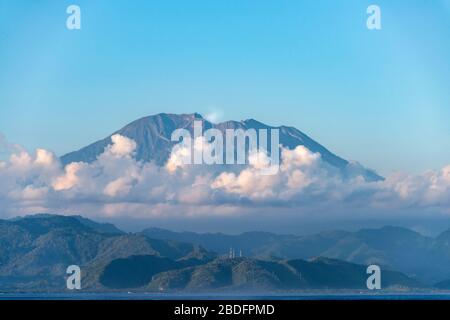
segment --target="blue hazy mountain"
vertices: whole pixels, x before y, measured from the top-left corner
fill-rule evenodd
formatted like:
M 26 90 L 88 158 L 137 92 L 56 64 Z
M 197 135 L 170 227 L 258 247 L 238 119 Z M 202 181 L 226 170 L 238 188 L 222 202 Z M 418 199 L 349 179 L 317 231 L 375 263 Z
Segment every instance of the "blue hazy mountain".
M 181 266 L 189 266 L 211 260 L 215 255 L 198 246 L 170 240 L 151 239 L 143 235 L 125 233 L 110 224 L 102 224 L 77 216 L 64 216 L 43 214 L 7 220 L 0 220 L 0 292 L 13 290 L 32 291 L 65 290 L 65 271 L 68 266 L 74 264 L 78 265 L 83 269 L 84 275 L 83 282 L 85 286 L 97 288 L 101 285 L 99 278 L 109 283 L 120 283 L 121 278 L 111 279 L 107 274 L 115 265 L 106 269 L 113 261 L 136 255 L 146 255 L 154 257 L 154 261 L 162 261 L 160 267 L 169 266 L 163 258 L 171 260 Z
M 43 214 L 8 220 L 0 220 L 0 292 L 16 291 L 27 292 L 66 291 L 66 267 L 73 264 L 79 265 L 82 270 L 82 286 L 84 290 L 101 292 L 131 289 L 148 291 L 173 290 L 197 291 L 208 290 L 245 290 L 262 289 L 270 291 L 275 290 L 299 290 L 315 288 L 322 289 L 364 289 L 367 277 L 365 264 L 326 258 L 302 259 L 297 258 L 291 259 L 265 258 L 254 256 L 230 258 L 225 254 L 220 256 L 198 244 L 174 240 L 156 239 L 142 233 L 125 233 L 111 225 L 102 224 L 77 216 L 63 216 Z M 383 269 L 383 287 L 417 288 L 425 286 L 403 272 L 387 271 L 394 269 Z M 298 246 L 297 257 L 304 256 L 302 248 Z M 286 236 L 271 235 L 272 239 L 281 238 Z M 443 248 L 447 248 L 445 239 L 441 239 Z M 254 246 L 261 241 L 253 239 Z M 257 233 L 249 237 L 258 238 Z M 313 240 L 310 245 L 315 245 Z
M 72 152 L 62 156 L 61 160 L 64 165 L 73 162 L 83 162 L 90 163 L 96 160 L 99 155 L 104 152 L 105 148 L 111 143 L 111 136 L 115 134 L 119 134 L 134 140 L 137 144 L 137 149 L 135 155 L 136 160 L 148 162 L 153 161 L 162 166 L 168 159 L 175 142 L 171 141 L 171 135 L 174 130 L 183 128 L 189 130 L 193 136 L 193 125 L 195 120 L 203 122 L 203 130 L 214 128 L 219 129 L 223 134 L 228 129 L 240 129 L 244 130 L 253 129 L 279 129 L 280 144 L 286 148 L 293 149 L 300 145 L 304 146 L 311 151 L 315 153 L 320 153 L 323 160 L 334 167 L 338 168 L 346 175 L 356 172 L 360 174 L 370 181 L 375 181 L 383 178 L 371 170 L 365 168 L 355 162 L 350 162 L 334 154 L 299 130 L 293 127 L 283 126 L 276 127 L 267 125 L 252 119 L 241 121 L 228 121 L 216 124 L 204 119 L 199 113 L 187 114 L 171 114 L 161 113 L 156 115 L 145 117 L 132 122 L 104 139 L 95 142 L 77 151 Z
M 405 228 L 389 226 L 375 229 L 362 229 L 356 232 L 340 231 L 329 231 L 308 235 L 283 235 L 265 232 L 248 232 L 236 235 L 229 235 L 221 233 L 209 233 L 177 232 L 156 228 L 145 229 L 142 233 L 149 237 L 164 240 L 173 240 L 193 243 L 220 254 L 226 254 L 230 247 L 243 251 L 245 256 L 258 258 L 299 259 L 310 259 L 316 257 L 326 257 L 363 265 L 376 264 L 388 269 L 397 270 L 424 282 L 430 284 L 450 278 L 450 231 L 446 231 L 435 238 L 425 236 Z

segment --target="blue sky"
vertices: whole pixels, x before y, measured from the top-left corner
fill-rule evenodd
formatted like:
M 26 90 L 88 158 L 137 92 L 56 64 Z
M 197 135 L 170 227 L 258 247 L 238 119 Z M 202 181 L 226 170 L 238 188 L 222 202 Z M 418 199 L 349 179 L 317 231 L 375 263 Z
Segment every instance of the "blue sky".
M 42 1 L 0 0 L 0 131 L 10 142 L 19 143 L 30 149 L 43 146 L 61 155 L 104 137 L 131 121 L 143 116 L 161 112 L 184 113 L 221 111 L 225 120 L 254 118 L 270 124 L 295 126 L 340 156 L 356 160 L 385 174 L 395 170 L 418 172 L 427 169 L 437 169 L 450 162 L 450 0 L 403 0 L 289 1 L 205 1 L 121 1 Z M 380 5 L 382 13 L 382 31 L 369 31 L 366 27 L 366 7 L 371 4 Z M 82 29 L 77 31 L 66 30 L 66 7 L 71 4 L 80 5 L 82 15 Z

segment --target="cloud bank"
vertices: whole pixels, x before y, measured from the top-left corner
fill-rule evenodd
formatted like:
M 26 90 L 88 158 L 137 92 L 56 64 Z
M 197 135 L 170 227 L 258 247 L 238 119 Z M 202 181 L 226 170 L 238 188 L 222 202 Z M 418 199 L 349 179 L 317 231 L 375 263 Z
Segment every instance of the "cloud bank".
M 15 148 L 7 160 L 0 161 L 0 201 L 2 218 L 39 212 L 64 213 L 78 213 L 89 216 L 115 216 L 144 218 L 159 217 L 195 217 L 256 215 L 264 212 L 277 217 L 286 212 L 323 212 L 327 215 L 336 215 L 344 211 L 349 215 L 368 209 L 375 214 L 386 214 L 400 210 L 419 212 L 427 212 L 431 209 L 440 214 L 450 214 L 450 165 L 436 171 L 428 171 L 420 175 L 396 173 L 379 182 L 367 182 L 356 170 L 345 174 L 323 161 L 319 153 L 313 153 L 301 145 L 293 150 L 283 149 L 281 153 L 282 161 L 278 174 L 266 176 L 257 173 L 265 164 L 252 157 L 246 166 L 183 165 L 181 159 L 186 151 L 176 146 L 166 165 L 162 167 L 155 164 L 136 161 L 133 157 L 136 147 L 135 141 L 120 135 L 113 135 L 112 142 L 93 163 L 74 162 L 64 167 L 53 153 L 43 149 L 30 153 L 21 148 Z

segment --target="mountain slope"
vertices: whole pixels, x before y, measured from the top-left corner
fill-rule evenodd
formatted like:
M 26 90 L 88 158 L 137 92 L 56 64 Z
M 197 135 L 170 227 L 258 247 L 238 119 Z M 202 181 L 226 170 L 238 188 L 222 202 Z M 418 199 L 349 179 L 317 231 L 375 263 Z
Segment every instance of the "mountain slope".
M 279 129 L 280 144 L 287 148 L 292 149 L 300 145 L 304 146 L 311 151 L 316 153 L 320 153 L 323 160 L 327 163 L 339 169 L 345 175 L 357 172 L 370 181 L 382 180 L 382 178 L 373 171 L 364 168 L 356 163 L 352 163 L 337 156 L 296 128 L 284 126 L 274 127 L 267 125 L 252 119 L 241 121 L 228 121 L 216 124 L 210 122 L 197 113 L 191 114 L 180 114 L 182 115 L 161 113 L 156 115 L 145 117 L 137 120 L 129 124 L 105 138 L 89 145 L 77 151 L 72 152 L 62 156 L 61 160 L 64 165 L 73 162 L 85 162 L 90 163 L 96 160 L 97 158 L 111 142 L 111 136 L 115 134 L 119 134 L 134 140 L 137 144 L 137 148 L 135 158 L 140 161 L 154 161 L 159 165 L 163 165 L 167 160 L 175 143 L 171 141 L 171 134 L 176 129 L 187 129 L 193 137 L 193 125 L 195 120 L 203 122 L 203 130 L 215 128 L 224 133 L 226 129 L 241 129 L 245 130 L 250 129 Z
M 317 234 L 301 236 L 289 235 L 279 235 L 263 232 L 251 232 L 238 235 L 213 234 L 209 233 L 199 234 L 188 232 L 173 232 L 165 230 L 152 228 L 144 230 L 142 233 L 152 238 L 169 239 L 194 243 L 221 254 L 227 254 L 231 246 L 236 250 L 242 250 L 245 256 L 252 257 L 291 259 L 308 259 L 320 256 L 366 265 L 371 264 L 377 264 L 385 268 L 397 270 L 431 284 L 445 279 L 450 278 L 450 232 L 445 232 L 437 238 L 430 238 L 413 231 L 403 228 L 390 226 L 377 229 L 363 229 L 356 232 L 336 231 L 322 232 Z
M 149 229 L 141 233 L 124 233 L 112 225 L 99 223 L 77 216 L 64 216 L 42 214 L 9 220 L 0 220 L 0 291 L 65 291 L 66 267 L 75 263 L 82 268 L 82 289 L 90 291 L 109 291 L 135 288 L 141 290 L 182 290 L 191 291 L 214 290 L 288 290 L 317 289 L 364 289 L 367 276 L 365 268 L 370 262 L 382 265 L 382 287 L 394 286 L 417 287 L 421 286 L 414 278 L 445 280 L 449 278 L 449 232 L 445 232 L 435 239 L 426 237 L 407 229 L 392 227 L 377 229 L 366 229 L 356 232 L 332 231 L 309 236 L 277 235 L 265 232 L 250 232 L 240 235 L 179 233 L 156 229 Z M 245 257 L 226 259 L 230 244 L 237 250 L 244 248 Z M 215 248 L 224 255 L 218 258 L 216 254 L 203 248 L 202 243 L 208 248 Z M 449 284 L 445 282 L 436 286 L 444 287 Z
M 211 260 L 215 255 L 196 245 L 169 240 L 152 239 L 140 234 L 126 234 L 111 225 L 99 224 L 93 221 L 77 216 L 38 215 L 10 220 L 0 220 L 0 291 L 25 289 L 32 290 L 46 290 L 50 289 L 65 290 L 66 267 L 73 264 L 78 265 L 82 268 L 83 284 L 84 288 L 101 288 L 99 278 L 106 266 L 116 259 L 127 258 L 134 255 L 145 255 L 177 260 L 184 266 Z
M 160 273 L 154 276 L 148 286 L 149 290 L 178 290 L 192 292 L 218 290 L 222 291 L 231 290 L 257 291 L 323 289 L 358 289 L 363 290 L 367 289 L 366 285 L 367 275 L 365 266 L 324 258 L 315 259 L 310 261 L 301 260 L 271 261 L 244 258 L 226 259 L 220 258 L 205 264 L 179 270 L 173 270 Z M 417 288 L 424 286 L 401 273 L 385 270 L 382 274 L 382 288 L 402 287 Z

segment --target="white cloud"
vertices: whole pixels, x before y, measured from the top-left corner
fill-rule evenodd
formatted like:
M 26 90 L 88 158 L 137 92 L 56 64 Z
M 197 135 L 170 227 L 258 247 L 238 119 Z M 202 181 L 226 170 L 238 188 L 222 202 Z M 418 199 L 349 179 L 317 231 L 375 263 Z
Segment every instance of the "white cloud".
M 79 181 L 79 179 L 77 175 L 77 173 L 81 168 L 84 164 L 82 163 L 69 163 L 65 168 L 65 174 L 56 177 L 52 185 L 55 191 L 59 191 L 66 190 L 73 188 Z
M 274 216 L 288 209 L 299 210 L 319 208 L 328 214 L 335 214 L 338 207 L 349 214 L 361 208 L 372 209 L 377 212 L 401 208 L 427 209 L 432 207 L 440 212 L 448 213 L 450 205 L 450 165 L 438 171 L 428 171 L 420 175 L 397 173 L 390 176 L 384 181 L 366 182 L 355 169 L 351 174 L 343 174 L 323 161 L 318 153 L 312 153 L 301 145 L 293 150 L 283 149 L 281 153 L 282 161 L 277 175 L 260 175 L 259 171 L 264 164 L 259 157 L 251 158 L 249 166 L 227 166 L 185 165 L 179 160 L 184 154 L 182 149 L 175 147 L 166 166 L 160 167 L 152 163 L 139 162 L 132 158 L 137 146 L 133 140 L 119 135 L 113 135 L 111 145 L 92 163 L 72 163 L 63 168 L 57 157 L 49 151 L 39 149 L 33 154 L 17 148 L 7 161 L 0 162 L 0 202 L 3 208 L 3 214 L 8 216 L 38 211 L 59 212 L 75 212 L 85 214 L 93 213 L 106 216 L 131 216 L 135 217 L 172 216 L 204 217 L 222 215 L 256 214 L 271 209 Z
M 117 134 L 116 134 L 111 137 L 112 143 L 109 147 L 106 148 L 105 153 L 106 154 L 110 153 L 111 154 L 115 156 L 121 157 L 126 156 L 131 156 L 133 152 L 134 152 L 136 148 L 136 144 L 135 141 L 128 138 L 124 136 Z

